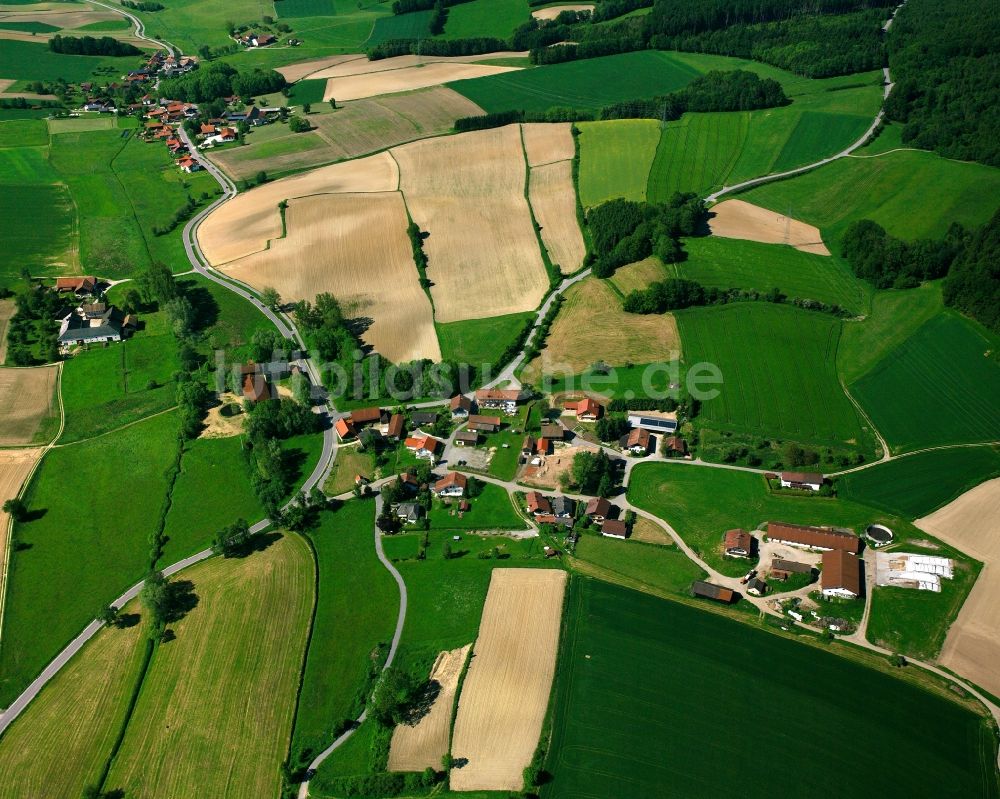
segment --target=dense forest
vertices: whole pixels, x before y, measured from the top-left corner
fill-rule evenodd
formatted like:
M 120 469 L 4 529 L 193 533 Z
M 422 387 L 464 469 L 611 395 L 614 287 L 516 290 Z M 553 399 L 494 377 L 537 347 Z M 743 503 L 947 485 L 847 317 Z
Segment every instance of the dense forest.
M 948 276 L 944 283 L 943 292 L 945 303 L 967 314 L 995 332 L 1000 333 L 1000 210 L 987 223 L 967 239 L 964 247 L 953 262 Z
M 896 84 L 887 103 L 887 117 L 904 124 L 901 138 L 910 146 L 934 150 L 947 157 L 1000 166 L 1000 41 L 1000 4 L 993 0 L 910 0 L 894 21 L 888 39 L 889 61 Z
M 230 64 L 218 62 L 207 65 L 180 77 L 161 81 L 160 86 L 160 93 L 165 96 L 189 102 L 205 102 L 232 95 L 248 98 L 281 90 L 286 84 L 284 77 L 276 71 L 257 68 L 251 71 L 240 72 Z
M 62 36 L 57 34 L 49 40 L 49 47 L 52 52 L 73 55 L 130 56 L 142 55 L 142 50 L 128 43 L 106 36 L 98 38 L 87 36 L 80 37 Z

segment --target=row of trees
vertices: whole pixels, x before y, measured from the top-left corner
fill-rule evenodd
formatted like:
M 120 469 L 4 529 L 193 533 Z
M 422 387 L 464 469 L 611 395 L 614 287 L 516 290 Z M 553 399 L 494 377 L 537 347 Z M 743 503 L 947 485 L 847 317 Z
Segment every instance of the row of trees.
M 78 37 L 68 36 L 62 36 L 57 34 L 49 40 L 49 49 L 55 53 L 75 55 L 122 56 L 135 56 L 142 55 L 142 50 L 130 44 L 108 36 L 97 38 L 89 36 Z
M 910 0 L 892 25 L 888 39 L 889 61 L 896 84 L 886 104 L 887 118 L 903 123 L 902 138 L 907 145 L 934 150 L 947 157 L 1000 166 L 1000 95 L 1000 6 L 992 0 Z
M 9 363 L 15 366 L 29 366 L 40 362 L 49 363 L 59 360 L 58 339 L 58 324 L 54 319 L 62 304 L 55 293 L 31 281 L 30 275 L 25 275 L 26 286 L 15 294 L 16 313 L 8 323 L 7 336 L 7 358 Z
M 869 219 L 863 219 L 850 223 L 842 238 L 842 255 L 858 277 L 869 282 L 877 288 L 912 288 L 923 281 L 940 278 L 947 274 L 954 259 L 964 246 L 965 231 L 959 224 L 953 224 L 943 240 L 920 240 L 906 242 L 891 235 L 879 224 Z
M 679 278 L 669 278 L 663 281 L 654 282 L 643 289 L 634 290 L 625 297 L 623 307 L 626 312 L 641 314 L 654 314 L 691 307 L 725 304 L 735 302 L 754 302 L 787 303 L 804 309 L 827 313 L 841 317 L 850 316 L 851 312 L 841 306 L 807 298 L 790 297 L 776 287 L 764 292 L 753 289 L 706 287 L 695 281 Z
M 1000 210 L 988 222 L 966 240 L 965 245 L 952 264 L 951 269 L 943 287 L 943 295 L 945 303 L 967 314 L 995 332 L 1000 333 Z

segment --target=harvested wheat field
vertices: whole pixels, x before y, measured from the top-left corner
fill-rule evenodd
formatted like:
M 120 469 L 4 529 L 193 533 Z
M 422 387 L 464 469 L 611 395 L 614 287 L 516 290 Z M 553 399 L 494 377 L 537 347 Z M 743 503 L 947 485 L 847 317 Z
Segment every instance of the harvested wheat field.
M 0 22 L 17 23 L 35 22 L 44 23 L 62 29 L 71 29 L 98 22 L 122 20 L 122 16 L 112 11 L 101 9 L 86 5 L 58 6 L 50 4 L 35 4 L 16 7 L 7 6 L 0 8 Z
M 538 741 L 548 702 L 556 661 L 563 599 L 567 576 L 562 570 L 500 568 L 493 571 L 473 655 L 460 696 L 453 735 L 452 756 L 467 763 L 450 771 L 451 790 L 519 790 L 523 783 L 523 768 L 528 765 Z
M 945 666 L 996 695 L 1000 695 L 1000 670 L 996 667 L 1000 660 L 1000 477 L 981 484 L 932 514 L 914 522 L 916 526 L 983 562 L 984 566 L 956 621 L 952 624 L 938 660 Z
M 280 767 L 287 754 L 302 661 L 314 599 L 314 565 L 309 545 L 298 535 L 283 535 L 246 558 L 211 558 L 182 573 L 179 578 L 190 581 L 198 604 L 171 627 L 177 639 L 156 649 L 107 781 L 131 799 L 160 799 L 270 797 L 280 794 Z
M 267 248 L 269 241 L 280 237 L 282 228 L 278 205 L 281 201 L 310 195 L 367 192 L 389 192 L 398 189 L 399 176 L 395 161 L 388 153 L 381 153 L 369 157 L 326 167 L 259 186 L 228 201 L 211 213 L 198 227 L 197 237 L 205 256 L 214 267 Z
M 548 279 L 524 194 L 526 172 L 519 126 L 511 126 L 416 142 L 392 150 L 400 168 L 400 185 L 412 218 L 430 236 L 424 242 L 437 322 L 450 322 L 522 312 L 536 308 L 548 289 Z
M 586 251 L 576 212 L 576 195 L 572 175 L 572 161 L 562 161 L 531 168 L 529 178 L 529 197 L 536 221 L 541 228 L 540 235 L 552 263 L 558 266 L 563 274 L 573 273 L 581 267 Z
M 672 268 L 664 266 L 657 257 L 650 257 L 641 261 L 619 268 L 609 280 L 623 295 L 628 295 L 631 291 L 644 289 L 654 282 L 661 281 L 675 276 Z
M 59 365 L 37 367 L 0 369 L 0 446 L 24 446 L 37 443 L 46 443 L 35 439 L 48 434 L 50 425 L 45 423 L 55 421 L 60 413 L 55 392 L 59 373 Z
M 45 797 L 49 799 L 78 799 L 88 784 L 97 783 L 120 730 L 146 648 L 146 629 L 141 623 L 128 628 L 101 630 L 53 679 L 10 728 L 0 742 L 0 798 Z M 122 609 L 126 615 L 136 614 L 140 608 L 136 600 Z
M 345 103 L 334 113 L 314 114 L 308 119 L 316 130 L 305 134 L 290 133 L 257 146 L 252 140 L 249 146 L 222 150 L 212 158 L 235 179 L 244 179 L 253 176 L 263 169 L 271 173 L 310 167 L 364 155 L 407 142 L 451 132 L 455 118 L 483 114 L 482 108 L 451 89 L 439 87 L 408 93 Z M 313 138 L 314 146 L 274 155 L 273 149 L 277 142 L 301 143 L 303 137 Z
M 347 101 L 435 86 L 450 82 L 499 74 L 518 70 L 522 68 L 468 63 L 456 63 L 432 62 L 419 66 L 329 78 L 323 100 L 335 98 L 339 101 Z
M 322 194 L 290 201 L 286 214 L 287 237 L 273 241 L 268 249 L 224 265 L 224 273 L 257 288 L 272 286 L 288 301 L 311 300 L 320 292 L 330 292 L 338 299 L 347 318 L 372 320 L 361 336 L 365 343 L 396 364 L 423 358 L 439 361 L 441 357 L 429 300 L 421 287 L 406 229 L 408 222 L 402 196 L 397 192 L 363 194 Z
M 310 74 L 310 79 L 330 79 L 415 68 L 423 68 L 429 64 L 471 64 L 483 61 L 507 58 L 528 57 L 528 51 L 499 51 L 490 53 L 462 56 L 428 56 L 404 55 L 370 61 L 364 55 L 360 60 L 356 57 L 345 57 L 343 62 Z
M 575 145 L 570 123 L 555 123 L 551 124 L 535 123 L 526 123 L 521 126 L 525 151 L 529 166 L 534 167 L 559 161 L 572 160 L 575 154 Z
M 830 252 L 822 240 L 820 232 L 816 227 L 741 200 L 732 199 L 721 202 L 710 209 L 709 226 L 712 234 L 719 237 L 740 239 L 764 243 L 787 244 L 801 251 L 828 256 Z
M 643 315 L 625 313 L 619 298 L 605 281 L 590 277 L 570 287 L 565 294 L 565 300 L 552 326 L 542 353 L 526 367 L 522 378 L 531 383 L 542 375 L 578 374 L 600 359 L 612 366 L 634 363 L 666 362 L 680 358 L 681 342 L 675 318 L 671 314 Z
M 595 8 L 593 4 L 570 4 L 562 5 L 552 6 L 532 11 L 532 16 L 539 20 L 554 20 L 562 11 L 591 11 Z
M 17 497 L 26 479 L 31 473 L 43 452 L 42 448 L 0 449 L 0 505 L 9 500 Z M 0 510 L 0 609 L 2 609 L 5 586 L 8 538 L 10 522 L 8 514 Z
M 345 54 L 325 57 L 274 68 L 290 83 L 294 83 L 323 70 L 351 61 L 368 61 L 365 54 Z
M 388 761 L 388 771 L 422 771 L 428 767 L 439 769 L 443 757 L 448 751 L 452 712 L 458 682 L 472 644 L 460 648 L 440 653 L 430 673 L 430 681 L 438 683 L 439 691 L 429 711 L 412 726 L 404 724 L 398 725 L 393 732 Z

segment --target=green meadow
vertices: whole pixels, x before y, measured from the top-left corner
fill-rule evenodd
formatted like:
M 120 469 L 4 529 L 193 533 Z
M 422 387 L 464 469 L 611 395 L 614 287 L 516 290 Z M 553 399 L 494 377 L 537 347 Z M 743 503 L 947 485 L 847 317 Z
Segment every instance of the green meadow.
M 775 785 L 748 776 L 755 772 L 776 774 L 789 791 L 802 798 L 829 796 L 830 780 L 815 778 L 833 763 L 849 764 L 851 779 L 838 781 L 837 793 L 850 797 L 908 797 L 926 792 L 928 775 L 957 795 L 997 797 L 996 742 L 988 721 L 950 699 L 824 651 L 710 613 L 596 581 L 577 578 L 571 581 L 556 679 L 552 740 L 544 767 L 552 776 L 541 797 L 624 796 L 639 799 L 667 796 L 770 796 Z M 755 721 L 773 746 L 752 746 L 747 737 Z M 866 697 L 874 697 L 892 713 L 874 713 Z M 785 709 L 777 722 L 766 709 Z M 824 735 L 816 725 L 838 732 Z
M 895 453 L 939 445 L 1000 440 L 1000 366 L 997 337 L 971 321 L 950 311 L 934 316 L 903 342 L 890 351 L 875 367 L 849 388 L 864 408 Z
M 618 197 L 638 201 L 645 200 L 648 177 L 659 139 L 659 124 L 654 120 L 616 120 L 578 124 L 580 156 L 579 177 L 579 194 L 581 203 L 588 208 Z
M 95 440 L 52 449 L 45 456 L 24 497 L 33 518 L 15 526 L 4 613 L 4 633 L 0 651 L 0 705 L 6 706 L 40 671 L 110 601 L 144 576 L 149 564 L 148 536 L 155 532 L 166 496 L 166 474 L 177 454 L 177 420 L 173 414 L 165 414 Z
M 366 43 L 367 48 L 373 47 L 386 41 L 397 39 L 414 39 L 425 38 L 429 36 L 429 25 L 433 10 L 427 10 L 398 15 L 387 16 L 376 19 L 371 34 Z
M 489 112 L 514 110 L 545 111 L 552 107 L 563 106 L 595 111 L 614 102 L 664 94 L 682 88 L 704 70 L 686 63 L 672 53 L 650 50 L 640 51 L 545 66 L 456 82 L 448 85 Z M 449 9 L 453 15 L 460 7 Z
M 754 290 L 764 293 L 776 288 L 789 297 L 814 300 L 837 305 L 861 314 L 866 308 L 870 291 L 864 283 L 855 278 L 846 264 L 838 258 L 806 253 L 789 246 L 714 237 L 687 238 L 684 243 L 688 259 L 670 266 L 679 277 L 697 281 L 707 287 Z
M 871 444 L 858 415 L 841 388 L 836 373 L 836 351 L 841 329 L 839 318 L 784 305 L 745 302 L 712 308 L 689 309 L 676 314 L 688 365 L 703 363 L 716 365 L 723 381 L 716 387 L 719 396 L 703 400 L 698 423 L 706 427 L 794 441 L 810 445 L 851 446 L 870 452 Z
M 1000 197 L 1000 169 L 975 164 L 950 161 L 928 152 L 899 151 L 886 154 L 868 153 L 868 148 L 863 148 L 852 155 L 796 177 L 759 186 L 739 194 L 740 199 L 784 213 L 819 227 L 830 250 L 838 251 L 841 234 L 850 222 L 864 218 L 873 219 L 894 235 L 907 240 L 943 237 L 954 221 L 971 228 L 987 221 L 999 203 L 986 199 Z
M 533 311 L 488 318 L 445 323 L 435 323 L 443 361 L 480 366 L 494 363 L 519 336 L 527 321 L 535 318 Z
M 992 446 L 964 447 L 928 452 L 900 458 L 846 475 L 838 479 L 838 495 L 912 519 L 927 515 L 983 481 L 1000 475 L 1000 450 Z
M 94 77 L 118 76 L 141 64 L 141 56 L 114 57 L 59 54 L 52 52 L 44 41 L 34 42 L 3 39 L 0 43 L 0 73 L 7 79 L 53 81 L 60 78 L 75 83 Z
M 443 38 L 450 39 L 481 37 L 509 38 L 515 29 L 529 19 L 529 9 L 526 0 L 475 0 L 453 6 L 449 9 Z

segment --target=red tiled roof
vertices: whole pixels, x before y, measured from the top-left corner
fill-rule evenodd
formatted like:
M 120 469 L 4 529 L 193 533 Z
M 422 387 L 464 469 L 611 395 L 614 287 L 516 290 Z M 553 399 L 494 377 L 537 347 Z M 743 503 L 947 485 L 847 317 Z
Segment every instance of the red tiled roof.
M 853 553 L 857 553 L 859 540 L 855 535 L 823 528 L 777 522 L 767 522 L 767 534 L 769 538 L 801 544 L 809 547 L 835 549 Z
M 752 545 L 752 536 L 746 531 L 742 529 L 733 529 L 726 532 L 724 542 L 724 546 L 725 550 L 737 549 L 749 552 Z
M 627 525 L 624 520 L 606 519 L 602 524 L 601 530 L 602 534 L 617 536 L 627 536 Z
M 860 577 L 860 561 L 854 554 L 841 550 L 833 550 L 822 554 L 822 586 L 823 590 L 841 588 L 849 591 L 857 596 L 861 594 Z
M 611 504 L 606 498 L 600 497 L 595 497 L 590 499 L 587 503 L 585 512 L 589 516 L 594 515 L 607 516 L 611 508 Z
M 357 409 L 351 412 L 351 421 L 355 424 L 363 424 L 378 421 L 381 415 L 381 409 L 378 407 L 371 407 L 367 408 Z
M 435 492 L 439 492 L 452 486 L 458 486 L 464 490 L 467 488 L 468 478 L 463 473 L 452 471 L 435 483 L 434 488 Z

